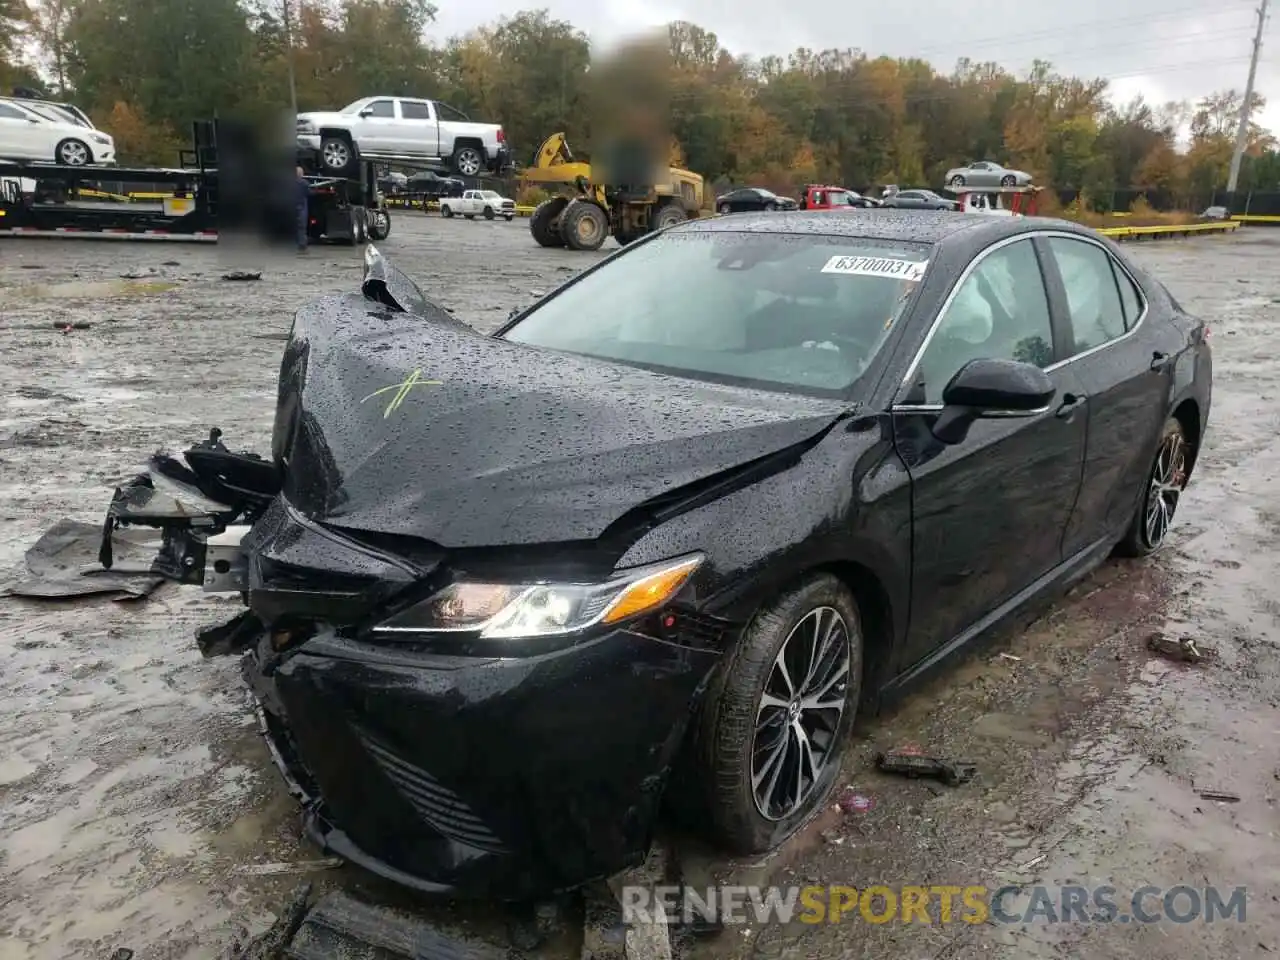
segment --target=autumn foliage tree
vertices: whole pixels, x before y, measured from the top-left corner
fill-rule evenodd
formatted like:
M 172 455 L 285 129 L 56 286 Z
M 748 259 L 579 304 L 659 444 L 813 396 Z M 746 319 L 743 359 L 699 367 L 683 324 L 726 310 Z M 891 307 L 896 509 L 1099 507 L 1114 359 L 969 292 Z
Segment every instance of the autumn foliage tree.
M 1040 60 L 1019 76 L 994 63 L 963 59 L 946 72 L 921 59 L 892 58 L 856 49 L 796 50 L 787 56 L 745 57 L 729 53 L 714 33 L 691 22 L 669 23 L 655 53 L 663 78 L 632 95 L 660 99 L 673 142 L 670 154 L 718 185 L 753 183 L 786 192 L 813 180 L 865 187 L 892 183 L 937 186 L 949 168 L 982 158 L 1031 171 L 1041 183 L 1099 198 L 1129 187 L 1186 204 L 1203 201 L 1224 184 L 1242 97 L 1233 90 L 1212 92 L 1193 104 L 1111 103 L 1104 79 L 1066 76 Z M 195 118 L 289 109 L 291 77 L 299 109 L 332 109 L 369 94 L 411 94 L 441 99 L 479 119 L 501 122 L 520 160 L 528 159 L 545 136 L 563 129 L 578 150 L 589 150 L 604 55 L 581 30 L 543 10 L 524 10 L 462 36 L 428 41 L 437 11 L 432 0 L 0 0 L 0 84 L 29 83 L 42 75 L 50 92 L 65 91 L 117 135 L 121 161 L 168 162 Z M 1252 127 L 1241 181 L 1248 189 L 1280 189 L 1280 157 L 1270 134 Z

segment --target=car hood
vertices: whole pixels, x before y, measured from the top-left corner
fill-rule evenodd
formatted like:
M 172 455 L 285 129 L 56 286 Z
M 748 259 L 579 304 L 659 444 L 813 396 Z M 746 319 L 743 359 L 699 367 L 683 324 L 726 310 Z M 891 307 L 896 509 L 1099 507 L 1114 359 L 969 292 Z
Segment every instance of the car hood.
M 843 412 L 847 403 L 691 381 L 614 363 L 520 345 L 478 334 L 427 300 L 421 291 L 370 247 L 362 293 L 316 300 L 298 312 L 281 369 L 273 454 L 284 470 L 286 499 L 308 518 L 344 530 L 413 537 L 451 548 L 595 540 L 620 519 L 662 497 L 665 504 L 683 489 L 823 435 Z
M 314 112 L 299 113 L 296 118 L 298 122 L 306 121 L 317 124 L 340 122 L 348 122 L 359 117 L 354 114 L 344 114 L 337 111 L 318 111 Z

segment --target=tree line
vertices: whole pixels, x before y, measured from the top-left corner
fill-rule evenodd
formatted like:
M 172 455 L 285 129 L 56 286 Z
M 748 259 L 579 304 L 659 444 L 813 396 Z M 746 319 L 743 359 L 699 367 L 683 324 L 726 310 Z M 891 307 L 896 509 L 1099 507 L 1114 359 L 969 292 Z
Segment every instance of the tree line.
M 1225 184 L 1242 99 L 1237 90 L 1213 91 L 1192 103 L 1110 103 L 1106 79 L 1065 76 L 1041 60 L 1020 77 L 993 63 L 962 59 L 947 73 L 922 59 L 894 59 L 853 49 L 797 50 L 788 56 L 742 57 L 726 52 L 714 33 L 687 22 L 674 22 L 661 42 L 661 89 L 680 160 L 718 185 L 749 183 L 787 192 L 804 182 L 833 182 L 855 187 L 882 184 L 939 184 L 948 167 L 988 158 L 1033 173 L 1042 184 L 1095 196 L 1131 186 L 1194 204 Z M 520 160 L 527 162 L 545 135 L 564 129 L 572 142 L 589 142 L 593 73 L 592 48 L 584 32 L 542 10 L 524 11 L 438 44 L 424 39 L 437 11 L 429 0 L 0 0 L 0 85 L 34 85 L 75 101 L 115 136 L 121 163 L 171 163 L 189 136 L 191 120 L 219 115 L 287 110 L 295 96 L 299 110 L 335 108 L 372 94 L 425 96 L 445 101 L 479 119 L 501 123 Z M 1280 191 L 1280 155 L 1273 135 L 1253 125 L 1239 188 Z M 1177 131 L 1190 126 L 1190 146 L 1180 151 Z

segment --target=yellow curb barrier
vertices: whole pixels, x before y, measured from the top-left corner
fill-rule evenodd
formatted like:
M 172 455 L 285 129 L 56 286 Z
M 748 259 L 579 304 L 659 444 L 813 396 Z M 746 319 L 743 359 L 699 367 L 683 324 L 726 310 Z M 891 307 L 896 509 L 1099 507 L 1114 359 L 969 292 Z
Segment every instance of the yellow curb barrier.
M 1151 238 L 1164 238 L 1176 236 L 1189 236 L 1195 234 L 1228 233 L 1233 232 L 1241 225 L 1235 221 L 1225 221 L 1221 222 L 1171 225 L 1096 228 L 1097 233 L 1117 240 Z
M 1233 215 L 1231 220 L 1244 223 L 1273 224 L 1280 225 L 1280 215 L 1267 215 L 1246 214 L 1242 215 Z

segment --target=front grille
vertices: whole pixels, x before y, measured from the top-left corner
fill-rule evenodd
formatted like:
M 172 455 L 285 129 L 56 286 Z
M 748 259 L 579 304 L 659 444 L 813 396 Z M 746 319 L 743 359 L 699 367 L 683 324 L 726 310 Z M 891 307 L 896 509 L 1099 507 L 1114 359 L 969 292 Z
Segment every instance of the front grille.
M 417 768 L 398 756 L 388 746 L 362 731 L 360 735 L 363 744 L 385 774 L 422 818 L 442 835 L 453 841 L 492 853 L 506 852 L 506 846 L 462 800 L 424 771 Z

